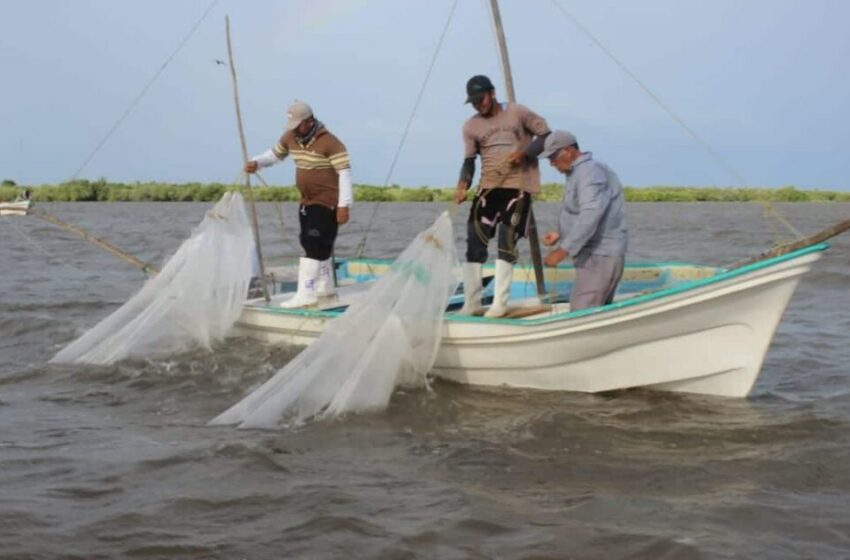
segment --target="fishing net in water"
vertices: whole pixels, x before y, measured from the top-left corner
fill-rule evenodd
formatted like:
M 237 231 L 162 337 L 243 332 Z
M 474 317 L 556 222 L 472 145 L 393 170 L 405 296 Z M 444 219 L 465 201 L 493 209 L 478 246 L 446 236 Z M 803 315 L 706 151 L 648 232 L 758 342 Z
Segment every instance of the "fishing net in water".
M 321 336 L 264 384 L 228 410 L 212 420 L 210 424 L 236 424 L 244 428 L 273 428 L 285 417 L 300 422 L 313 417 L 332 417 L 347 412 L 358 412 L 385 409 L 396 386 L 423 386 L 436 357 L 441 338 L 443 317 L 450 297 L 457 287 L 457 260 L 450 217 L 445 211 L 430 228 L 421 233 L 400 255 L 386 274 L 377 280 L 367 293 L 351 305 L 341 317 L 328 321 Z
M 253 234 L 241 195 L 234 192 L 227 192 L 165 265 L 160 273 L 146 282 L 140 291 L 121 307 L 58 353 L 51 362 L 109 364 L 128 357 L 161 356 L 183 351 L 199 346 L 209 349 L 213 343 L 224 337 L 240 315 L 250 282 L 254 249 Z

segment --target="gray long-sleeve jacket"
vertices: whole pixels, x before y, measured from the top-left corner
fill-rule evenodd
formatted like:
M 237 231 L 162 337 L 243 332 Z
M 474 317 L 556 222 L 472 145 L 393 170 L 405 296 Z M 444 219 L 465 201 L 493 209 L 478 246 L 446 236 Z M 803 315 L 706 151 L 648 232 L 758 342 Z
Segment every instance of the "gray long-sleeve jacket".
M 576 260 L 583 259 L 590 255 L 613 256 L 625 255 L 628 241 L 628 234 L 625 222 L 623 189 L 618 177 L 606 164 L 593 160 L 591 152 L 586 152 L 575 161 L 567 175 L 564 196 L 559 218 L 560 247 L 565 250 Z

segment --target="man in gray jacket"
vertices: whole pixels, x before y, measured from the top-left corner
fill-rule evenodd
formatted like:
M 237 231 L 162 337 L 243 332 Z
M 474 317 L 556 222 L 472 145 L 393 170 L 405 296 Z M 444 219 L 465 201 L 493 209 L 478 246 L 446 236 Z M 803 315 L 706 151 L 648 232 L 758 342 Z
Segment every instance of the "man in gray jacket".
M 574 311 L 611 303 L 623 272 L 628 236 L 624 214 L 624 196 L 622 186 L 616 174 L 606 164 L 592 159 L 592 152 L 582 152 L 574 135 L 565 131 L 555 131 L 546 138 L 541 158 L 546 156 L 554 168 L 566 175 L 566 185 L 558 222 L 558 231 L 550 231 L 542 239 L 547 246 L 556 246 L 545 258 L 546 266 L 555 266 L 568 256 L 572 256 L 576 270 L 576 278 L 571 292 L 570 309 Z

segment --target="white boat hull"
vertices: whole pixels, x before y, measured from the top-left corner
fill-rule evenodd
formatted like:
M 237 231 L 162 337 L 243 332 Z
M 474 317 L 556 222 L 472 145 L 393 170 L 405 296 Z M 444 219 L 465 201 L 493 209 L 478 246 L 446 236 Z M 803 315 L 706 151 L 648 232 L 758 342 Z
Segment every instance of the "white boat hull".
M 718 275 L 717 280 L 692 282 L 661 295 L 641 295 L 585 315 L 566 314 L 566 305 L 556 306 L 550 312 L 522 320 L 472 318 L 448 315 L 433 373 L 437 377 L 463 384 L 565 391 L 598 392 L 637 387 L 735 397 L 747 396 L 755 382 L 774 332 L 799 281 L 821 255 L 818 250 L 775 260 L 774 264 Z M 261 306 L 248 306 L 237 325 L 241 333 L 268 341 L 306 344 L 318 337 L 333 312 L 295 315 Z
M 0 216 L 23 216 L 27 214 L 27 210 L 31 207 L 32 203 L 30 200 L 22 200 L 24 201 L 8 202 L 0 202 Z

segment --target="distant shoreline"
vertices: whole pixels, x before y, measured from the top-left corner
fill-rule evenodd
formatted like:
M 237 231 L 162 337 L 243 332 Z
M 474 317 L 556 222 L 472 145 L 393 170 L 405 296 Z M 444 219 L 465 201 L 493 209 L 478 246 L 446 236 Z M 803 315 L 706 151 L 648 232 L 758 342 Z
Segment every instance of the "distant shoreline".
M 239 186 L 216 183 L 185 183 L 181 184 L 161 183 L 115 183 L 104 180 L 93 181 L 80 180 L 55 185 L 17 186 L 6 180 L 0 188 L 0 201 L 12 201 L 26 188 L 31 189 L 33 201 L 41 202 L 216 202 L 226 191 L 239 188 Z M 651 187 L 625 187 L 626 200 L 630 202 L 850 202 L 850 191 L 804 190 L 791 186 L 776 188 L 737 188 L 655 186 Z M 453 199 L 454 187 L 446 188 L 354 185 L 355 201 L 374 202 L 447 202 Z M 253 190 L 256 201 L 298 202 L 300 196 L 294 186 L 258 187 Z M 563 183 L 544 184 L 538 200 L 554 203 L 562 199 Z

